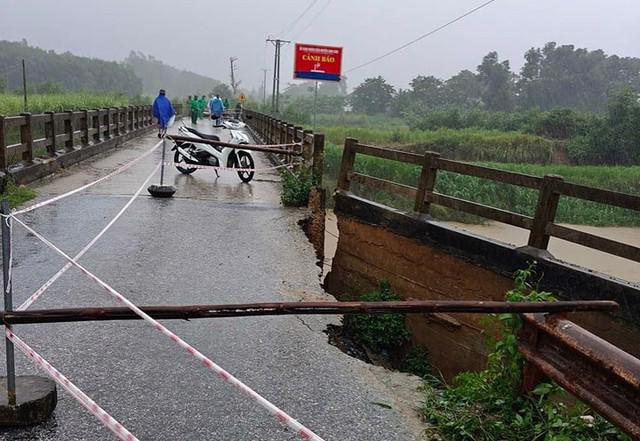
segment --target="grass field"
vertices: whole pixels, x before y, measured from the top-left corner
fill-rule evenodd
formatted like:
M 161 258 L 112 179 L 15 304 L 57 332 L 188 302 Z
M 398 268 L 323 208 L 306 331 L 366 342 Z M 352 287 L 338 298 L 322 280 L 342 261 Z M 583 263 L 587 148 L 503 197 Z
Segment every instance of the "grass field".
M 550 140 L 539 136 L 514 132 L 502 132 L 497 130 L 465 129 L 458 130 L 450 129 L 440 129 L 427 131 L 419 130 L 411 130 L 402 127 L 390 128 L 365 128 L 338 126 L 321 126 L 317 131 L 325 134 L 327 141 L 337 145 L 343 145 L 346 138 L 356 138 L 359 142 L 398 148 L 404 150 L 420 153 L 427 151 L 437 151 L 447 158 L 474 161 L 489 161 L 498 162 L 548 164 L 551 160 L 554 149 L 560 145 L 558 141 Z
M 99 108 L 124 106 L 132 104 L 147 104 L 151 101 L 146 98 L 131 98 L 127 96 L 119 94 L 100 94 L 83 92 L 81 93 L 47 94 L 32 94 L 28 96 L 28 111 L 32 113 L 53 112 L 58 112 L 66 110 L 75 110 L 87 108 Z M 23 110 L 23 96 L 14 94 L 0 94 L 0 115 L 10 116 L 20 114 Z
M 447 172 L 439 172 L 436 184 L 436 190 L 444 194 L 527 215 L 534 216 L 537 200 L 537 191 L 520 187 Z M 633 194 L 640 194 L 640 166 L 621 167 L 516 164 L 484 162 L 486 166 L 540 176 L 547 174 L 557 174 L 563 176 L 566 181 L 601 188 Z M 566 223 L 604 226 L 640 226 L 640 215 L 636 212 L 562 196 L 557 213 L 557 221 Z M 355 165 L 356 171 L 407 185 L 416 186 L 420 175 L 420 167 L 358 154 Z M 330 191 L 334 190 L 342 153 L 342 147 L 329 143 L 326 147 L 325 165 L 326 185 Z M 396 208 L 407 210 L 413 209 L 413 201 L 403 199 L 387 193 L 354 186 L 355 193 Z M 436 207 L 434 213 L 438 218 L 472 222 L 480 222 L 477 218 Z

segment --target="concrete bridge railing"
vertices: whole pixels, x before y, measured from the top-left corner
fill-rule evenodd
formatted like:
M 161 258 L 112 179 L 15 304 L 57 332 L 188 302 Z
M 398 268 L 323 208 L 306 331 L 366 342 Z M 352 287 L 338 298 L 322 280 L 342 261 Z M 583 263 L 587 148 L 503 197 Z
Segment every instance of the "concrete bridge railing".
M 4 171 L 5 176 L 11 176 L 19 185 L 32 182 L 65 167 L 112 148 L 125 141 L 145 133 L 155 124 L 150 105 L 58 112 L 47 112 L 39 114 L 24 113 L 17 116 L 0 116 L 0 170 Z M 176 105 L 179 115 L 183 110 L 181 105 Z
M 565 182 L 561 176 L 549 175 L 541 177 L 501 170 L 443 158 L 438 153 L 428 152 L 423 155 L 380 147 L 362 144 L 354 139 L 346 139 L 338 181 L 338 191 L 350 191 L 351 183 L 357 183 L 403 197 L 415 199 L 415 212 L 429 215 L 431 204 L 435 204 L 455 210 L 529 230 L 528 247 L 534 252 L 546 251 L 551 237 L 557 238 L 638 262 L 640 262 L 640 248 L 557 224 L 555 220 L 560 197 L 565 196 L 594 202 L 610 206 L 638 211 L 640 216 L 640 196 L 633 195 Z M 444 171 L 537 190 L 538 196 L 536 211 L 533 217 L 442 194 L 434 190 L 438 171 Z M 418 187 L 407 186 L 371 176 L 355 172 L 354 167 L 356 154 L 371 156 L 421 166 L 421 172 Z

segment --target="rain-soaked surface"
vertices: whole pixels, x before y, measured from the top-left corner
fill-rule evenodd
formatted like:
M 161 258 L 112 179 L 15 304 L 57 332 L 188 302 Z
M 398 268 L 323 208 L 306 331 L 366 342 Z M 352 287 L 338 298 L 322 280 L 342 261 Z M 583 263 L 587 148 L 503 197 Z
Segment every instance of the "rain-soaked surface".
M 174 199 L 160 201 L 143 194 L 80 262 L 138 305 L 232 303 L 330 298 L 320 290 L 314 252 L 297 223 L 303 212 L 280 206 L 277 172 L 260 172 L 250 184 L 243 184 L 235 173 L 223 171 L 218 179 L 212 170 L 199 170 L 187 177 L 169 166 L 165 179 L 178 188 Z M 15 332 L 142 440 L 293 440 L 295 435 L 215 376 L 163 336 L 141 321 L 15 326 Z M 414 440 L 415 427 L 396 407 L 393 396 L 367 366 L 328 344 L 322 332 L 328 323 L 337 323 L 336 317 L 283 317 L 165 321 L 166 325 L 211 358 L 327 440 Z M 127 171 L 90 189 L 23 216 L 27 223 L 73 256 L 102 229 L 134 193 L 161 158 L 159 150 Z M 0 438 L 8 440 L 109 440 L 113 436 L 65 392 L 59 390 L 59 404 L 51 420 L 32 428 L 0 432 Z M 66 263 L 16 224 L 14 228 L 14 304 L 19 304 Z M 151 135 L 128 143 L 114 152 L 75 167 L 39 186 L 39 200 L 67 191 L 103 175 L 143 153 L 159 141 Z M 48 308 L 114 305 L 110 295 L 72 268 L 32 308 Z M 39 372 L 22 354 L 17 354 L 17 370 L 24 375 Z M 254 155 L 258 169 L 271 167 L 265 157 Z M 0 371 L 5 374 L 4 348 L 0 348 Z M 200 129 L 218 133 L 204 122 Z

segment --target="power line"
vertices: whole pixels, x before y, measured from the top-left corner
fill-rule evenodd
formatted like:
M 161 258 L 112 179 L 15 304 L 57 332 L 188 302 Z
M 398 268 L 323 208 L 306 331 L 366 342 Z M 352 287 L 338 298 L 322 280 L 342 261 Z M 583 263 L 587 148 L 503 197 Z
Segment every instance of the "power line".
M 482 4 L 448 22 L 429 32 L 420 36 L 417 38 L 401 46 L 375 58 L 345 71 L 345 73 L 348 73 L 366 66 L 378 61 L 388 56 L 398 52 L 415 43 L 438 32 L 439 31 L 457 22 L 479 10 L 487 6 L 496 1 L 497 0 L 489 0 Z
M 313 0 L 298 17 L 283 30 L 277 35 L 283 36 L 283 37 L 294 28 L 297 23 L 309 12 L 318 1 L 319 0 Z
M 322 14 L 332 2 L 332 0 L 328 0 L 324 5 L 316 14 L 302 31 L 298 32 L 291 40 L 295 40 L 307 31 L 311 26 Z

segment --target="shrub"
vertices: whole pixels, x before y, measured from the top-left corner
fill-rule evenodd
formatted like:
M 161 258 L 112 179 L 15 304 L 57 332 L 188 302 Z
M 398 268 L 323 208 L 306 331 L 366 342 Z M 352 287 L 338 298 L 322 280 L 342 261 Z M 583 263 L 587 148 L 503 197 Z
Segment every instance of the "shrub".
M 7 199 L 9 202 L 10 208 L 15 208 L 32 199 L 36 196 L 36 192 L 31 188 L 27 186 L 21 185 L 17 185 L 12 178 L 7 178 L 5 185 L 4 190 L 0 196 L 0 199 Z
M 379 314 L 377 315 L 345 315 L 343 322 L 345 332 L 353 336 L 368 348 L 376 352 L 388 351 L 404 344 L 410 340 L 411 335 L 406 326 L 403 314 Z M 393 292 L 388 282 L 381 282 L 378 290 L 364 295 L 359 299 L 362 301 L 374 302 L 385 301 L 394 301 L 401 300 L 400 297 Z
M 290 172 L 283 172 L 282 177 L 281 202 L 286 206 L 295 206 L 295 207 L 307 205 L 312 184 L 312 178 L 310 172 L 304 169 L 300 169 Z

